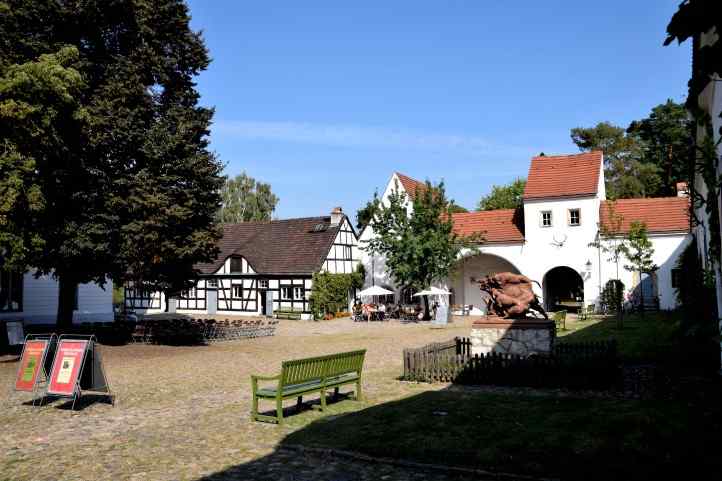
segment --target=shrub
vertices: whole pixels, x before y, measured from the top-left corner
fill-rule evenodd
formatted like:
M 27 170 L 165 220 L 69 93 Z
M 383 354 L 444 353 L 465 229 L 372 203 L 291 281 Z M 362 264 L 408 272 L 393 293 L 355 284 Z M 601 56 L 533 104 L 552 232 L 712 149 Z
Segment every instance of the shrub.
M 363 275 L 358 268 L 356 272 L 348 274 L 334 274 L 326 272 L 320 272 L 313 275 L 313 285 L 310 299 L 311 309 L 316 319 L 325 318 L 329 313 L 333 319 L 333 314 L 340 311 L 346 311 L 348 307 L 349 294 L 353 289 L 357 289 L 363 285 Z

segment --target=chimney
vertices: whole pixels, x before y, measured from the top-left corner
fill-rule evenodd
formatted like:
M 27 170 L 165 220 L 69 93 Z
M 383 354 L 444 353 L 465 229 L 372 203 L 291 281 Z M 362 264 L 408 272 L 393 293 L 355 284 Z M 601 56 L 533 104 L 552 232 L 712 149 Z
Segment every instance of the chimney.
M 677 182 L 676 184 L 677 196 L 680 197 L 688 197 L 689 195 L 688 184 L 685 182 Z
M 344 218 L 344 215 L 341 207 L 336 207 L 332 210 L 331 215 L 331 224 L 332 226 L 336 226 L 342 223 Z

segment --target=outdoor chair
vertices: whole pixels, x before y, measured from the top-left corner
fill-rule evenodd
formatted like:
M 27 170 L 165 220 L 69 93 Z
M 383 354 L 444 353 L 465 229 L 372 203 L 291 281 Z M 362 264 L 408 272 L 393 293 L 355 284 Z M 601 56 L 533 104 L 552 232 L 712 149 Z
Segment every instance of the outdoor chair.
M 554 312 L 553 319 L 557 330 L 566 330 L 566 324 L 565 326 L 567 312 L 566 310 L 562 310 L 555 313 Z
M 585 307 L 580 308 L 578 315 L 578 320 L 581 321 L 587 321 L 591 319 L 595 312 L 595 307 L 593 304 Z

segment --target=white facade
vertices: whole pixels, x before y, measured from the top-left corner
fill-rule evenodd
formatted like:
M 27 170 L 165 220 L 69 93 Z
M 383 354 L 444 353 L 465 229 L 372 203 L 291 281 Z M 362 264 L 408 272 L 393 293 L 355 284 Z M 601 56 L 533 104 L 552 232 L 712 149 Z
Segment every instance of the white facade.
M 484 314 L 485 305 L 476 281 L 489 274 L 507 271 L 521 273 L 538 282 L 533 287 L 547 308 L 553 308 L 558 301 L 570 300 L 588 305 L 598 303 L 602 289 L 608 280 L 619 278 L 629 293 L 640 288 L 639 275 L 624 269 L 625 259 L 621 259 L 618 266 L 599 249 L 590 245 L 597 239 L 600 220 L 600 205 L 605 199 L 604 177 L 600 174 L 596 194 L 582 196 L 534 199 L 525 200 L 523 207 L 524 217 L 523 240 L 483 244 L 475 251 L 465 251 L 449 278 L 438 282 L 439 286 L 452 290 L 451 305 L 472 305 L 471 314 Z M 651 232 L 649 236 L 655 250 L 654 261 L 659 268 L 648 282 L 652 287 L 662 309 L 674 309 L 677 305 L 676 292 L 672 285 L 672 272 L 679 256 L 692 237 L 689 233 L 681 232 L 659 234 Z M 368 273 L 366 283 L 380 285 L 393 289 L 399 295 L 400 291 L 395 285 L 383 258 L 363 250 L 364 243 L 373 237 L 373 229 L 370 225 L 361 233 L 362 261 Z M 388 205 L 388 198 L 395 188 L 405 192 L 395 173 L 391 178 L 381 199 L 382 205 Z M 559 292 L 558 275 L 571 284 L 568 292 Z M 552 225 L 544 225 L 545 218 Z M 603 173 L 603 164 L 598 167 Z
M 722 141 L 720 137 L 722 130 L 722 78 L 715 76 L 708 83 L 697 99 L 700 108 L 710 115 L 712 126 L 712 133 L 714 141 L 717 146 L 718 160 L 717 169 L 718 179 L 722 174 Z M 705 266 L 714 268 L 715 278 L 719 329 L 722 333 L 722 266 L 716 265 L 708 259 L 710 236 L 710 218 L 703 205 L 694 210 L 696 217 L 700 222 L 695 228 L 698 250 Z M 700 36 L 699 46 L 711 45 L 717 42 L 722 41 L 718 32 L 710 31 Z M 706 199 L 708 190 L 701 175 L 697 174 L 694 183 L 694 190 Z M 703 127 L 698 127 L 697 136 L 698 141 L 703 140 L 707 134 Z M 722 213 L 722 195 L 718 200 L 718 211 Z M 692 55 L 696 58 L 699 52 L 695 51 Z M 722 340 L 720 345 L 722 357 Z
M 59 288 L 58 283 L 52 276 L 44 275 L 36 278 L 33 272 L 27 272 L 22 275 L 22 287 L 20 291 L 13 289 L 19 296 L 19 302 L 16 293 L 13 297 L 12 302 L 4 302 L 0 309 L 0 319 L 14 319 L 23 320 L 25 324 L 55 324 L 57 316 Z M 112 295 L 113 287 L 112 281 L 108 280 L 103 288 L 95 283 L 79 284 L 77 294 L 77 308 L 73 314 L 73 321 L 77 323 L 84 322 L 110 322 L 114 320 L 113 303 Z M 1 297 L 6 298 L 6 294 Z

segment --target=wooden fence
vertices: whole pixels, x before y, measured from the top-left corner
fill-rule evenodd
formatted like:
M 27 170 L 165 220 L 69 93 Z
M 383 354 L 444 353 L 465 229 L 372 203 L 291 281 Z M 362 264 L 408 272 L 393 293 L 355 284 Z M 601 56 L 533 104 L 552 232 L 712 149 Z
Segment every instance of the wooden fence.
M 583 389 L 607 389 L 617 381 L 619 372 L 616 343 L 612 341 L 556 344 L 552 354 L 524 357 L 517 355 L 494 353 L 471 355 L 471 341 L 467 338 L 457 338 L 450 341 L 430 344 L 420 348 L 404 350 L 404 380 L 430 382 L 452 382 L 462 384 L 483 384 L 538 387 L 565 387 Z

